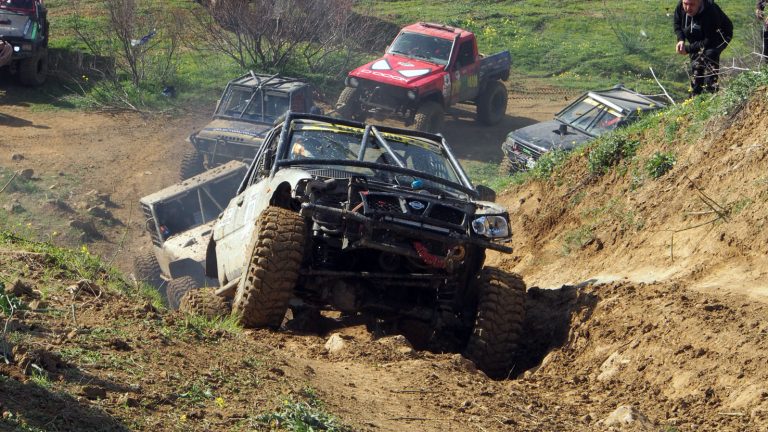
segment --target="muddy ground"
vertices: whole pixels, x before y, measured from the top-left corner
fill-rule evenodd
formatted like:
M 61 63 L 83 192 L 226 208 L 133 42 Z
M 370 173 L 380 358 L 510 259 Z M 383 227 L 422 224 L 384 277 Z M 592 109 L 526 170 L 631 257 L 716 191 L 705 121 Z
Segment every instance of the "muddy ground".
M 319 331 L 310 333 L 202 329 L 182 315 L 155 310 L 130 296 L 93 290 L 77 297 L 65 288 L 77 282 L 62 277 L 50 286 L 39 286 L 51 272 L 43 258 L 11 249 L 0 250 L 0 275 L 4 280 L 22 273 L 36 291 L 48 291 L 42 311 L 19 316 L 11 323 L 15 361 L 0 367 L 0 411 L 7 417 L 0 430 L 21 422 L 45 430 L 269 430 L 269 422 L 259 421 L 259 415 L 278 411 L 288 403 L 315 399 L 354 431 L 488 431 L 492 430 L 577 431 L 588 430 L 759 431 L 768 429 L 768 316 L 766 281 L 766 231 L 760 229 L 766 217 L 766 104 L 763 95 L 727 126 L 713 124 L 697 143 L 673 142 L 682 154 L 672 176 L 637 187 L 620 175 L 584 181 L 584 169 L 575 161 L 557 181 L 512 188 L 499 198 L 512 212 L 515 254 L 489 256 L 489 263 L 523 274 L 528 284 L 526 334 L 512 379 L 492 382 L 458 354 L 435 354 L 413 349 L 407 340 L 364 323 L 327 318 Z M 128 272 L 134 253 L 149 245 L 136 206 L 138 198 L 176 181 L 184 137 L 207 121 L 208 112 L 193 112 L 177 118 L 149 118 L 133 114 L 112 115 L 64 110 L 40 111 L 25 105 L 25 90 L 9 86 L 0 113 L 0 166 L 11 169 L 34 168 L 42 188 L 76 208 L 87 208 L 96 196 L 107 194 L 116 223 L 98 225 L 102 239 L 84 239 L 67 234 L 53 239 L 76 245 L 83 239 L 91 250 Z M 570 96 L 534 82 L 523 81 L 511 88 L 509 115 L 500 127 L 479 127 L 466 115 L 447 121 L 446 135 L 463 160 L 499 161 L 502 137 L 511 129 L 549 118 Z M 670 233 L 703 222 L 701 201 L 692 183 L 731 209 L 728 220 L 677 233 L 671 248 Z M 27 203 L 19 191 L 0 196 L 1 203 L 17 200 L 35 211 L 52 213 L 51 221 L 70 217 L 48 204 Z M 571 233 L 587 225 L 592 238 L 564 250 Z M 324 343 L 335 332 L 347 343 L 341 352 L 329 355 Z M 49 388 L 32 379 L 31 363 L 42 366 L 50 380 Z

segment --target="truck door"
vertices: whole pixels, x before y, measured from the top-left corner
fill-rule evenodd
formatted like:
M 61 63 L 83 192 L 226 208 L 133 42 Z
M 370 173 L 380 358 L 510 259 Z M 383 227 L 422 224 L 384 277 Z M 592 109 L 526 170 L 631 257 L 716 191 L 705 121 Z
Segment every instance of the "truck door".
M 475 52 L 476 52 L 474 39 L 470 38 L 464 40 L 460 40 L 456 56 L 450 68 L 451 82 L 451 105 L 463 101 L 474 99 L 477 94 L 478 89 L 479 67 L 479 63 L 476 59 Z

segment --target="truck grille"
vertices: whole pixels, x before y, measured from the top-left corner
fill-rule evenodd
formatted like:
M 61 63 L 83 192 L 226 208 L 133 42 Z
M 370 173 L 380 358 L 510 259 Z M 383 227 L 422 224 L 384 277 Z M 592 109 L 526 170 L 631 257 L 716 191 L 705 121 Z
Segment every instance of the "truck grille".
M 407 215 L 414 221 L 429 221 L 443 225 L 450 225 L 458 228 L 463 226 L 465 221 L 466 215 L 465 211 L 459 208 L 442 204 L 438 204 L 432 201 L 423 198 L 409 197 L 405 198 L 397 195 L 382 193 L 370 193 L 362 195 L 363 197 L 366 214 L 383 214 L 392 216 L 401 215 L 399 216 Z

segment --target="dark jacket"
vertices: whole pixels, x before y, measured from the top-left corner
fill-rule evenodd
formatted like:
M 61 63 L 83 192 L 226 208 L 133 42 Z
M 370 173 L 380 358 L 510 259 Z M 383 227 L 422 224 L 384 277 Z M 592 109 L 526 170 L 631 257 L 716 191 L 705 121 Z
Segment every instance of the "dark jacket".
M 733 23 L 713 0 L 702 0 L 702 8 L 699 13 L 692 17 L 686 14 L 682 6 L 682 1 L 678 3 L 674 15 L 674 29 L 678 41 L 687 41 L 686 51 L 691 54 L 696 54 L 703 50 L 719 55 L 729 44 L 733 35 Z

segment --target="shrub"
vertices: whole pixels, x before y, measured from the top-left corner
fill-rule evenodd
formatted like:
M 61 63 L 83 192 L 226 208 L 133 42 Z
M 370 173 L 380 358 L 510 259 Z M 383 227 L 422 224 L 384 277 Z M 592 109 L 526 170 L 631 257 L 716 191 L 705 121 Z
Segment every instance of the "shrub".
M 597 140 L 596 144 L 592 148 L 588 156 L 588 167 L 591 174 L 602 175 L 623 159 L 628 159 L 634 156 L 640 143 L 639 140 L 631 139 L 624 133 L 614 133 Z
M 666 152 L 659 152 L 657 151 L 650 157 L 645 166 L 647 172 L 650 177 L 657 179 L 665 174 L 670 170 L 671 170 L 676 162 L 676 158 L 674 154 Z

